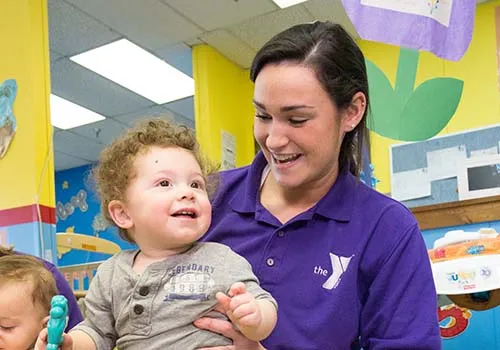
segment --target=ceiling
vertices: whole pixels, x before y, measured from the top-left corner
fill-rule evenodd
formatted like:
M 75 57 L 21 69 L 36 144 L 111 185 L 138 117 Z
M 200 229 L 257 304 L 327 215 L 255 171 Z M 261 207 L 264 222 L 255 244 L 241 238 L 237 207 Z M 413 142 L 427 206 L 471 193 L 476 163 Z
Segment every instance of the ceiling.
M 159 115 L 169 115 L 180 123 L 194 127 L 194 103 L 192 97 L 161 105 L 155 103 L 71 61 L 69 57 L 117 40 L 124 37 L 162 59 L 192 77 L 192 62 L 191 49 L 193 45 L 206 43 L 243 68 L 248 68 L 255 53 L 271 36 L 292 25 L 317 20 L 330 20 L 341 24 L 355 37 L 359 37 L 346 15 L 340 0 L 310 0 L 281 10 L 272 0 L 65 0 L 48 0 L 51 77 L 52 93 L 105 116 L 105 120 L 67 130 L 54 129 L 54 145 L 55 170 L 62 170 L 87 164 L 96 161 L 101 150 L 125 129 L 140 118 Z
M 274 34 L 294 24 L 327 19 L 343 24 L 352 34 L 356 34 L 342 7 L 340 0 L 311 0 L 282 10 L 271 0 L 58 0 L 48 0 L 51 77 L 51 91 L 55 94 L 105 116 L 105 120 L 67 130 L 54 129 L 54 157 L 56 170 L 62 170 L 91 163 L 97 159 L 100 151 L 125 129 L 138 119 L 158 115 L 169 115 L 180 123 L 194 127 L 194 103 L 192 97 L 161 105 L 155 103 L 71 61 L 69 57 L 117 40 L 125 38 L 163 59 L 188 75 L 192 76 L 191 46 L 204 43 L 209 44 L 241 67 L 248 68 L 257 49 Z

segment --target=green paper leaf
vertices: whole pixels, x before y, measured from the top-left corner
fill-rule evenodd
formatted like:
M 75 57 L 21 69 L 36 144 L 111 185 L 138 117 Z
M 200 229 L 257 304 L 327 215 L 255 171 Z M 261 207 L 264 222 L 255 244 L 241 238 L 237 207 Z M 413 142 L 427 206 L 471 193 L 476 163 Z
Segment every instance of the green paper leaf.
M 462 95 L 463 87 L 463 81 L 452 78 L 435 78 L 423 82 L 412 94 L 410 98 L 404 107 L 401 115 L 400 132 L 398 139 L 408 141 L 419 141 L 428 139 L 436 135 L 445 127 L 456 111 Z
M 400 105 L 399 101 L 391 84 L 383 72 L 374 64 L 368 60 L 366 60 L 369 87 L 370 101 L 370 107 L 367 119 L 367 124 L 369 129 L 386 137 L 397 138 L 399 131 L 399 121 L 402 109 Z

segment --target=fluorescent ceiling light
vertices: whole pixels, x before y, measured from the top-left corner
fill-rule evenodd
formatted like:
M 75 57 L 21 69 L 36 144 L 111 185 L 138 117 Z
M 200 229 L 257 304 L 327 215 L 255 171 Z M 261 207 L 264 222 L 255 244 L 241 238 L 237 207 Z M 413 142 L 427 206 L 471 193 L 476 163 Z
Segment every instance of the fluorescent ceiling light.
M 106 119 L 101 115 L 96 113 L 76 104 L 52 94 L 50 96 L 50 112 L 52 125 L 61 129 L 68 129 Z
M 117 41 L 69 58 L 73 61 L 158 104 L 162 104 L 194 95 L 194 80 L 190 77 L 168 64 L 164 61 L 125 39 Z
M 292 6 L 306 1 L 308 0 L 273 0 L 280 8 L 284 8 Z

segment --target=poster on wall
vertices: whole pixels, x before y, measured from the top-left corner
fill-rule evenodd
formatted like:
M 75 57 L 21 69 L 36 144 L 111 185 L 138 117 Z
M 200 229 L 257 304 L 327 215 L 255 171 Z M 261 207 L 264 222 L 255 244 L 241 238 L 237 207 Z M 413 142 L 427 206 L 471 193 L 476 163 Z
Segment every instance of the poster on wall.
M 17 84 L 15 79 L 7 79 L 0 86 L 0 160 L 4 157 L 8 150 L 16 131 L 16 119 L 13 113 L 13 106 L 17 93 Z

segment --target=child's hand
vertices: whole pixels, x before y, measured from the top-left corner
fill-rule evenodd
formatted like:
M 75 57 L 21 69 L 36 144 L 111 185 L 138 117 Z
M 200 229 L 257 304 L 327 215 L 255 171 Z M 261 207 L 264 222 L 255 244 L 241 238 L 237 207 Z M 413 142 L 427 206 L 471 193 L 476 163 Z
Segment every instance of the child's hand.
M 221 292 L 216 294 L 216 298 L 229 318 L 241 329 L 242 328 L 251 327 L 249 328 L 259 327 L 262 321 L 262 317 L 260 309 L 253 295 L 247 291 L 243 282 L 238 282 L 232 285 L 227 295 Z
M 46 350 L 47 348 L 47 328 L 44 328 L 40 333 L 38 337 L 35 345 L 34 350 Z M 72 350 L 73 348 L 73 343 L 72 339 L 70 335 L 64 333 L 63 336 L 63 341 L 59 348 L 61 350 Z

